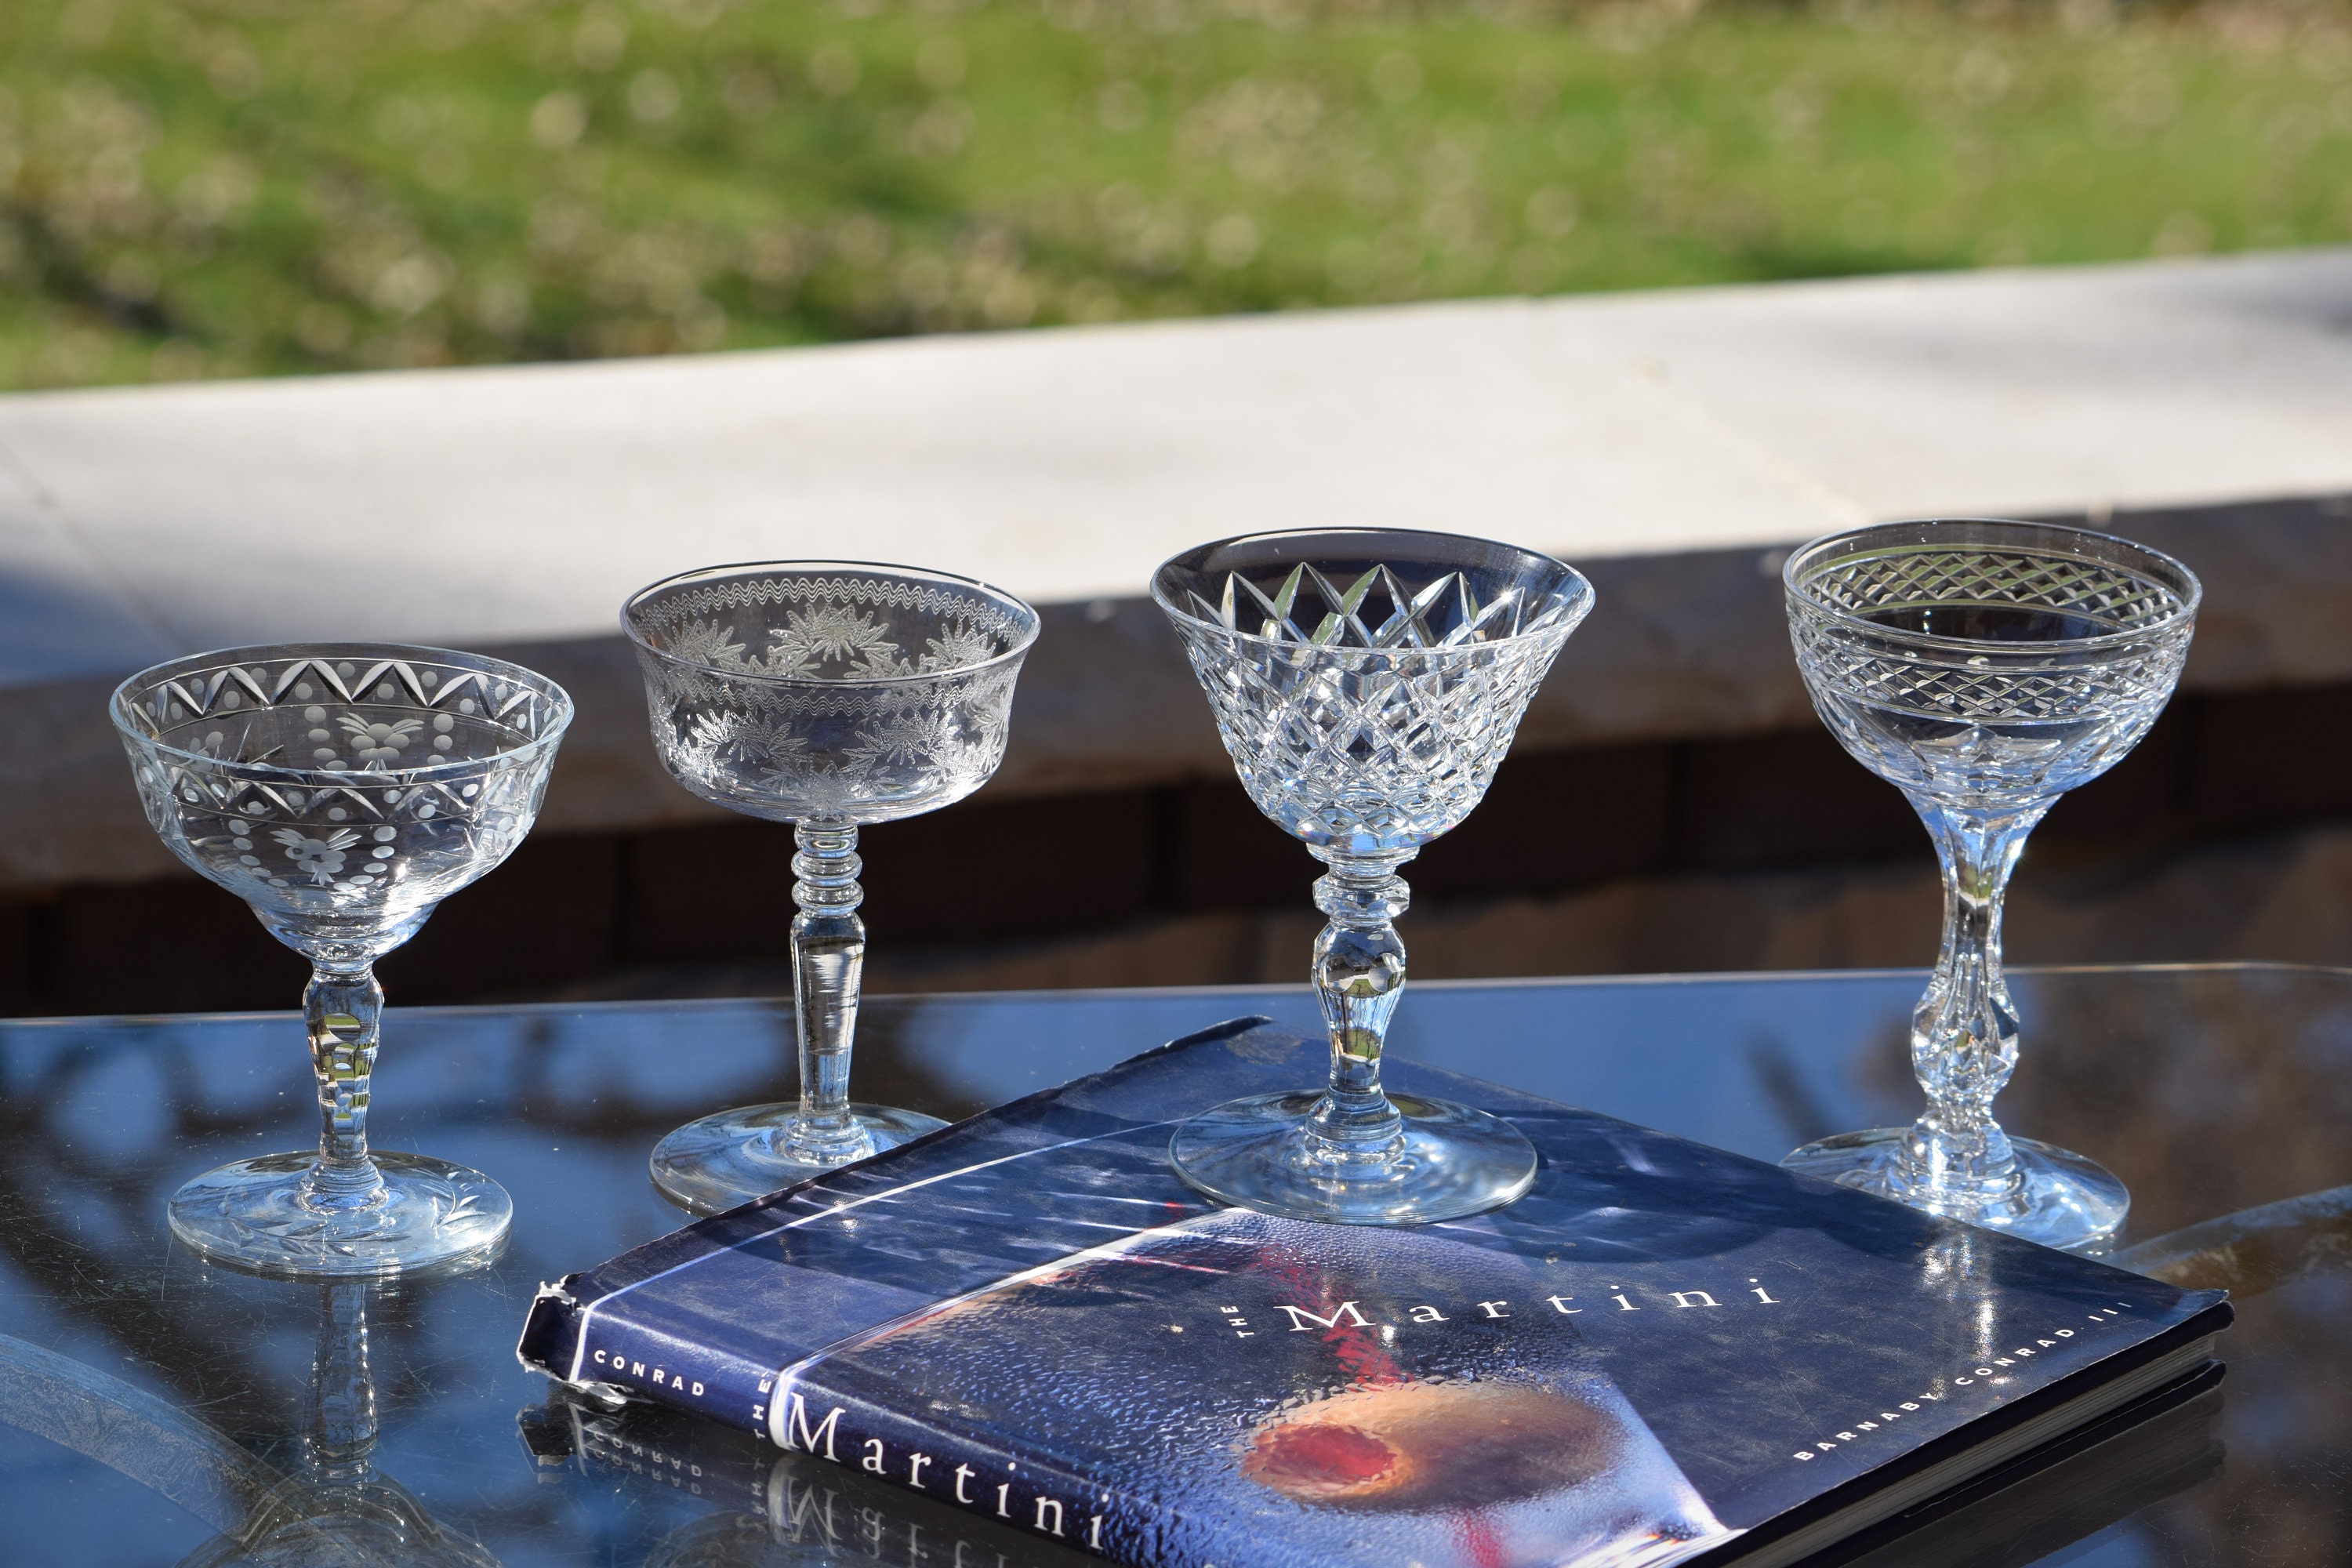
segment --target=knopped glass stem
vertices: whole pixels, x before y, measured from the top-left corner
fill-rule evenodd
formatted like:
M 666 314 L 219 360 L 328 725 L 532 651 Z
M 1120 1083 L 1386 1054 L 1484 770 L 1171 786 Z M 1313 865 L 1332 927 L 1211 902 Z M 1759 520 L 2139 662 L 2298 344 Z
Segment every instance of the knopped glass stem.
M 304 1180 L 300 1203 L 320 1212 L 372 1208 L 383 1204 L 386 1188 L 368 1147 L 367 1121 L 383 993 L 365 961 L 352 967 L 316 966 L 305 992 L 306 1023 L 316 1080 L 321 1128 L 319 1154 Z
M 876 1152 L 872 1136 L 852 1113 L 847 1094 L 866 946 L 866 928 L 856 910 L 863 899 L 855 826 L 812 821 L 796 824 L 793 897 L 799 910 L 791 927 L 801 1091 L 799 1110 L 782 1131 L 783 1152 L 793 1159 L 827 1167 L 865 1157 Z
M 1381 1066 L 1388 1027 L 1406 984 L 1406 952 L 1392 922 L 1409 907 L 1409 886 L 1394 870 L 1407 857 L 1363 858 L 1326 854 L 1331 870 L 1315 883 L 1315 900 L 1328 919 L 1315 945 L 1312 976 L 1331 1040 L 1330 1082 L 1304 1125 L 1307 1152 L 1315 1160 L 1339 1165 L 1381 1166 L 1396 1158 L 1402 1145 L 1402 1118 L 1381 1089 Z
M 1893 1174 L 1905 1197 L 1925 1206 L 1962 1215 L 2008 1201 L 2023 1180 L 2011 1142 L 1991 1116 L 1991 1102 L 2010 1079 L 2018 1059 L 2018 1020 L 2001 973 L 2001 922 L 2006 888 L 2029 834 L 2049 807 L 2046 800 L 2010 809 L 1965 808 L 1916 796 L 1912 802 L 1935 838 L 1946 892 L 1943 934 L 1937 969 L 1913 1016 L 1912 1061 L 1928 1107 L 1905 1136 Z

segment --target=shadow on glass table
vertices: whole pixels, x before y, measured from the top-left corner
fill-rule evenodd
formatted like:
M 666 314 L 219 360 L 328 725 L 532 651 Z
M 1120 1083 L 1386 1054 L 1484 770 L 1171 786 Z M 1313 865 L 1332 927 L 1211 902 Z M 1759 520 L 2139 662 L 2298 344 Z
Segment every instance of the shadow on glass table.
M 895 1563 L 997 1568 L 1078 1559 L 693 1421 L 581 1404 L 516 1365 L 511 1346 L 534 1289 L 682 1224 L 646 1180 L 651 1142 L 688 1114 L 792 1093 L 790 1003 L 745 1002 L 394 1011 L 386 1016 L 377 1140 L 487 1170 L 516 1197 L 514 1239 L 487 1266 L 446 1278 L 320 1287 L 247 1278 L 210 1267 L 166 1239 L 163 1201 L 186 1176 L 232 1157 L 306 1146 L 316 1129 L 300 1025 L 289 1015 L 0 1023 L 0 1556 L 12 1564 L 446 1563 L 744 1564 Z M 2240 1298 L 2227 1388 L 2037 1477 L 1952 1508 L 1866 1563 L 2341 1564 L 2352 1548 L 2352 971 L 2229 965 L 2024 971 L 2012 976 L 2028 1036 L 2022 1068 L 2000 1106 L 2005 1126 L 2092 1154 L 2126 1179 L 2136 1198 L 2124 1260 L 2187 1283 L 2228 1285 Z M 1769 1160 L 1822 1132 L 1907 1120 L 1916 1107 L 1906 1042 L 1916 971 L 1416 984 L 1391 1037 L 1394 1050 Z M 971 1113 L 1240 1013 L 1317 1026 L 1303 987 L 872 998 L 861 1021 L 859 1092 L 950 1118 Z

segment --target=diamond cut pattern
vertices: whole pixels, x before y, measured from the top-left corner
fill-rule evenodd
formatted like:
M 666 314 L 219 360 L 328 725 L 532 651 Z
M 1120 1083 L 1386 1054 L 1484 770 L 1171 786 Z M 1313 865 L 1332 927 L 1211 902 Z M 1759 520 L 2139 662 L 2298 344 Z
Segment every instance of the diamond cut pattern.
M 1413 591 L 1386 564 L 1375 564 L 1343 590 L 1311 563 L 1298 563 L 1270 593 L 1239 572 L 1227 573 L 1219 602 L 1213 604 L 1195 590 L 1187 593 L 1194 615 L 1228 630 L 1289 644 L 1360 648 L 1464 647 L 1538 633 L 1564 617 L 1572 627 L 1571 600 L 1560 595 L 1544 595 L 1532 603 L 1520 585 L 1507 586 L 1482 605 L 1463 573 L 1445 573 Z M 1376 622 L 1367 617 L 1384 603 L 1389 610 Z
M 1365 855 L 1416 848 L 1458 824 L 1482 798 L 1540 680 L 1581 613 L 1566 604 L 1538 632 L 1503 640 L 1423 647 L 1357 647 L 1264 638 L 1183 618 L 1176 622 L 1240 778 L 1262 813 L 1307 842 Z

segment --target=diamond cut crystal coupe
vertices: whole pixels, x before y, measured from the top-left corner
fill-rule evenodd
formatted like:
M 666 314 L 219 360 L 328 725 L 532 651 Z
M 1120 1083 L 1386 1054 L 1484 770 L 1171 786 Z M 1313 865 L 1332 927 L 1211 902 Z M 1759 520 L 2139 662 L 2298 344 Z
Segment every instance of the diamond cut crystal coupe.
M 1502 1120 L 1450 1102 L 1383 1093 L 1380 1068 L 1386 1031 L 1405 984 L 1405 951 L 1391 922 L 1407 908 L 1407 887 L 1396 868 L 1465 818 L 1483 796 L 1539 682 L 1593 600 L 1591 585 L 1576 571 L 1547 556 L 1477 539 L 1399 529 L 1262 533 L 1201 546 L 1166 562 L 1153 576 L 1153 596 L 1178 630 L 1242 782 L 1257 807 L 1330 868 L 1315 885 L 1316 902 L 1329 919 L 1314 949 L 1312 974 L 1332 1042 L 1328 1087 L 1232 1101 L 1183 1123 L 1171 1140 L 1171 1162 L 1186 1182 L 1215 1199 L 1284 1216 L 1351 1224 L 1414 1225 L 1475 1214 L 1509 1204 L 1532 1184 L 1537 1156 L 1526 1138 Z
M 2179 562 L 2126 541 L 2078 529 L 1993 520 L 1897 522 L 1825 536 L 1792 554 L 1782 574 L 1795 655 L 1817 711 L 1848 752 L 1903 792 L 1934 837 L 1946 889 L 1943 941 L 1935 973 L 1912 1017 L 1911 1057 L 1928 1107 L 1913 1126 L 1839 1135 L 1798 1149 L 1782 1162 L 1790 1168 L 2058 1247 L 2097 1248 L 2122 1226 L 2129 1196 L 2115 1175 L 2082 1155 L 2004 1133 L 1990 1109 L 2018 1061 L 2018 1019 L 2000 971 L 2004 889 L 2030 832 L 2063 793 L 2107 771 L 2147 731 L 2168 699 L 2187 655 L 2201 588 Z
M 266 928 L 314 965 L 304 1003 L 322 1124 L 319 1151 L 243 1159 L 193 1179 L 170 1200 L 173 1233 L 208 1258 L 261 1273 L 314 1278 L 409 1272 L 488 1252 L 504 1238 L 512 1215 L 509 1195 L 487 1175 L 424 1155 L 371 1151 L 366 1130 L 383 996 L 371 964 L 414 935 L 442 900 L 501 864 L 532 826 L 572 703 L 561 689 L 530 670 L 483 656 L 391 644 L 325 643 L 234 649 L 176 659 L 131 677 L 109 703 L 151 826 L 181 861 L 247 900 Z
M 655 745 L 671 776 L 699 797 L 755 817 L 795 824 L 793 949 L 801 1101 L 719 1111 L 674 1131 L 653 1152 L 651 1178 L 666 1197 L 697 1214 L 714 1214 L 944 1126 L 922 1113 L 848 1101 L 847 1088 L 866 942 L 856 843 L 859 826 L 934 811 L 973 793 L 992 776 L 1003 756 L 1015 679 L 1040 625 L 1035 611 L 1013 596 L 973 580 L 903 566 L 798 561 L 714 567 L 655 583 L 626 602 L 622 624 L 640 654 Z

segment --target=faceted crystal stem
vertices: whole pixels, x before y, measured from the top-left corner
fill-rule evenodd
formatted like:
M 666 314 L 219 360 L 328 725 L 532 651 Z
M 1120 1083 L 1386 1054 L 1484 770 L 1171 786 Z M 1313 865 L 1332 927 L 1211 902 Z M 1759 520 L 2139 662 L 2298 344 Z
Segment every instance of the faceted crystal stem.
M 794 899 L 799 910 L 792 927 L 797 1036 L 802 1093 L 799 1111 L 784 1131 L 785 1152 L 793 1159 L 828 1166 L 865 1157 L 875 1151 L 871 1135 L 851 1114 L 847 1094 L 866 933 L 856 910 L 862 900 L 856 826 L 839 823 L 803 822 L 795 826 Z
M 1991 1102 L 2011 1077 L 2018 1057 L 2018 1022 L 2001 973 L 2001 917 L 2006 887 L 2031 830 L 2048 808 L 2047 801 L 2010 811 L 1965 810 L 1922 799 L 1913 800 L 1937 844 L 1946 896 L 1943 938 L 1937 970 L 1914 1013 L 1911 1057 L 1928 1107 L 1906 1136 L 1895 1175 L 1918 1202 L 1959 1214 L 2003 1200 L 2020 1179 L 2010 1140 L 1991 1116 Z
M 1409 906 L 1409 887 L 1394 869 L 1406 858 L 1359 858 L 1329 854 L 1330 872 L 1315 882 L 1315 901 L 1328 918 L 1314 949 L 1313 978 L 1332 1045 L 1328 1090 L 1317 1103 L 1305 1128 L 1309 1154 L 1319 1161 L 1374 1165 L 1392 1159 L 1402 1145 L 1402 1119 L 1381 1088 L 1381 1063 L 1387 1028 L 1406 984 L 1406 953 L 1391 922 Z
M 317 1084 L 321 1126 L 320 1152 L 306 1179 L 301 1201 L 313 1209 L 350 1210 L 374 1206 L 383 1201 L 384 1188 L 378 1168 L 370 1155 L 366 1127 L 383 994 L 365 961 L 352 967 L 316 967 L 305 992 L 306 1023 Z

